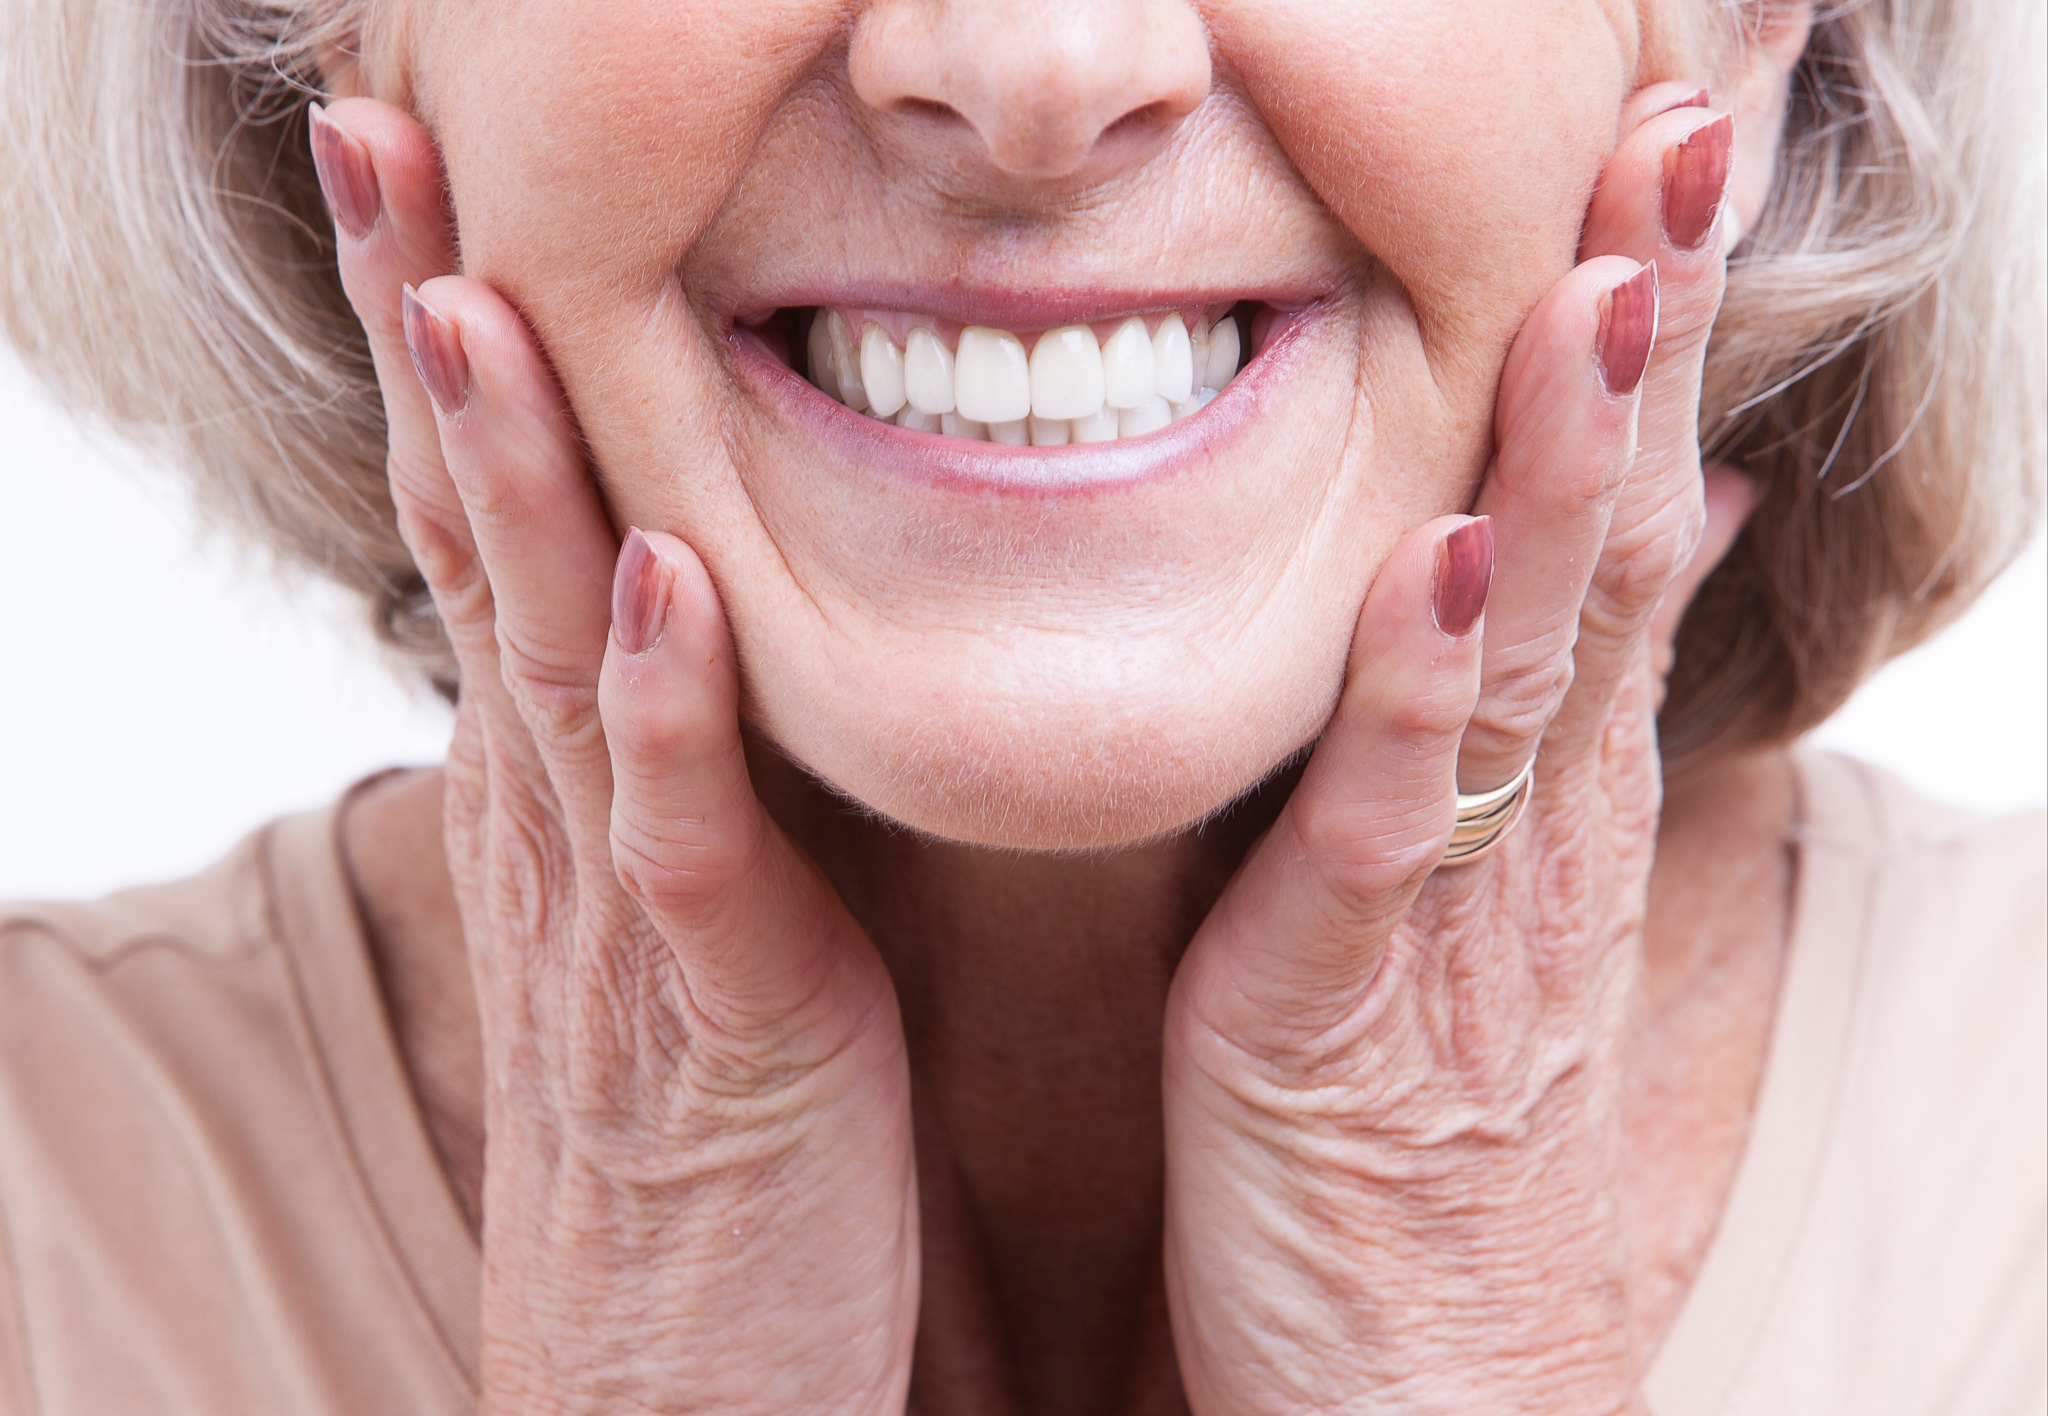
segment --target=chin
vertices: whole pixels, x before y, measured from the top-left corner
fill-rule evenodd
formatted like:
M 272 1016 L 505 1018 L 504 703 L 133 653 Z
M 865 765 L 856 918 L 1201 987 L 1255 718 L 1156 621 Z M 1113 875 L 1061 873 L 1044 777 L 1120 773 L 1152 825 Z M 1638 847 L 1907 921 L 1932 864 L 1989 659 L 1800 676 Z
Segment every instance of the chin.
M 1315 738 L 1335 705 L 1346 645 L 1331 652 L 1272 653 L 1219 672 L 1216 661 L 1179 646 L 1101 644 L 1055 653 L 950 652 L 943 646 L 893 659 L 886 671 L 823 676 L 837 691 L 803 695 L 795 682 L 754 684 L 750 716 L 776 746 L 835 792 L 880 817 L 934 838 L 986 848 L 1038 852 L 1094 852 L 1130 846 L 1192 828 L 1248 791 Z

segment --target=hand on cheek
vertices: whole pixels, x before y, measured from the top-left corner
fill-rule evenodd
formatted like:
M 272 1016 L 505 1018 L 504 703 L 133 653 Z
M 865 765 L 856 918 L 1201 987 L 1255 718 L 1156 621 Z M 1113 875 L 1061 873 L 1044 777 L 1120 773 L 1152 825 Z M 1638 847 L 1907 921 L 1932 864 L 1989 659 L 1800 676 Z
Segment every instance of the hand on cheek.
M 1344 700 L 1287 807 L 1197 934 L 1174 985 L 1167 1045 L 1169 1289 L 1184 1376 L 1195 1410 L 1622 1412 L 1635 1408 L 1644 1355 L 1630 1304 L 1629 1238 L 1620 1221 L 1620 1045 L 1632 999 L 1659 790 L 1650 650 L 1657 607 L 1702 540 L 1702 480 L 1696 441 L 1700 363 L 1722 285 L 1716 216 L 1727 174 L 1727 119 L 1669 104 L 1648 109 L 1609 164 L 1587 222 L 1584 258 L 1530 315 L 1504 367 L 1495 418 L 1497 453 L 1474 510 L 1490 519 L 1496 562 L 1477 645 L 1433 631 L 1424 611 L 1439 523 L 1420 529 L 1387 563 L 1362 613 Z M 1480 793 L 1509 781 L 1534 757 L 1528 814 L 1487 861 L 1438 869 L 1458 789 Z
M 779 832 L 751 791 L 739 738 L 735 657 L 715 590 L 690 549 L 672 537 L 629 532 L 622 548 L 593 482 L 565 402 L 525 321 L 488 285 L 444 273 L 452 257 L 433 145 L 408 117 L 365 99 L 314 116 L 314 149 L 336 221 L 342 280 L 369 336 L 387 412 L 392 496 L 461 664 L 461 704 L 446 777 L 446 838 L 482 1023 L 486 1070 L 481 1407 L 489 1413 L 584 1410 L 615 1402 L 641 1409 L 901 1411 L 917 1308 L 918 1236 L 905 1055 L 892 987 L 880 959 L 820 875 Z

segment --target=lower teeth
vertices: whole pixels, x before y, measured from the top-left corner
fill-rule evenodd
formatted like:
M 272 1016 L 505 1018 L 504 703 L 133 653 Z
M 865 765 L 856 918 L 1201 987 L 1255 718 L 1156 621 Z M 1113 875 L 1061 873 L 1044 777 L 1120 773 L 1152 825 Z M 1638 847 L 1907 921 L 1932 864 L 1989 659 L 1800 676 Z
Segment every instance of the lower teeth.
M 810 378 L 820 389 L 850 408 L 906 429 L 1011 445 L 1057 446 L 1141 437 L 1199 412 L 1237 374 L 1242 345 L 1236 316 L 1197 317 L 1191 330 L 1178 313 L 1165 315 L 1150 330 L 1134 315 L 1100 343 L 1087 325 L 1042 334 L 1031 352 L 1010 332 L 969 326 L 951 349 L 928 326 L 911 326 L 904 348 L 878 323 L 834 309 L 819 309 L 805 340 Z

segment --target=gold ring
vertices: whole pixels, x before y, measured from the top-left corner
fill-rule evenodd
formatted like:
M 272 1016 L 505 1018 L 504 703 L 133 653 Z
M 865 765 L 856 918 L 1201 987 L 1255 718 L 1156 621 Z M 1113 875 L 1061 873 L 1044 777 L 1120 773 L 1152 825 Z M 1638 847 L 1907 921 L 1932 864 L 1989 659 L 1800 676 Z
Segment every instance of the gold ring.
M 1489 792 L 1456 795 L 1456 824 L 1444 852 L 1442 864 L 1464 864 L 1479 860 L 1496 848 L 1520 817 L 1525 807 L 1533 780 L 1533 757 L 1508 783 Z

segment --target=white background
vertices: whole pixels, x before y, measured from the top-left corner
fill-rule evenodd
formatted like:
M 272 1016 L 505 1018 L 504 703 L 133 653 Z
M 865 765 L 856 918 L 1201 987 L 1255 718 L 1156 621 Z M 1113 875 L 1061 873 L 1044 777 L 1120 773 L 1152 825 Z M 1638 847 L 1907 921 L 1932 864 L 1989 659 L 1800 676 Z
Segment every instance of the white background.
M 384 765 L 438 761 L 447 741 L 450 714 L 427 692 L 407 690 L 384 669 L 339 594 L 311 585 L 288 591 L 224 540 L 195 541 L 174 479 L 117 447 L 91 441 L 47 402 L 0 352 L 0 898 L 77 896 L 191 872 L 217 856 L 247 830 L 280 813 L 324 803 L 355 778 Z M 2048 794 L 2048 566 L 2039 542 L 1953 630 L 1881 671 L 1816 738 L 1879 763 L 1930 793 L 1992 811 L 2040 805 Z

